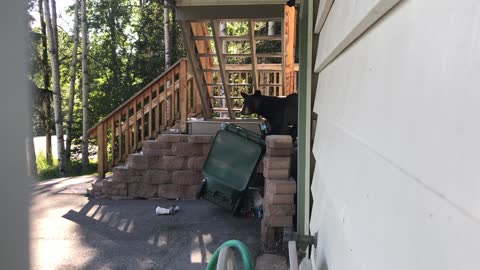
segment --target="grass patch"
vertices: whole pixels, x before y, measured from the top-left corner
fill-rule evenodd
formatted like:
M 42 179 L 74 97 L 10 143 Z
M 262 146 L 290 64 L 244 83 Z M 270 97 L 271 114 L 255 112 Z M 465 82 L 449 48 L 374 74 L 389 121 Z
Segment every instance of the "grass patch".
M 36 160 L 37 162 L 38 180 L 41 181 L 57 178 L 59 177 L 58 166 L 58 161 L 54 159 L 52 165 L 49 165 L 47 162 L 45 153 L 42 151 L 37 155 Z M 68 177 L 73 176 L 88 175 L 93 174 L 97 172 L 97 166 L 98 164 L 96 160 L 90 160 L 89 165 L 86 171 L 82 171 L 82 167 L 81 160 L 73 160 L 71 161 L 67 161 L 66 176 Z

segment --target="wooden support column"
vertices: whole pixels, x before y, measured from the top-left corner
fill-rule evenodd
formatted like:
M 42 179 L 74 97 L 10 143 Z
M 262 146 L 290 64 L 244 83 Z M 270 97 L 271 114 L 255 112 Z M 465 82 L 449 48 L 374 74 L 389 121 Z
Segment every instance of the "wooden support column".
M 125 158 L 127 158 L 130 150 L 130 141 L 131 143 L 130 135 L 131 131 L 130 122 L 130 117 L 129 112 L 130 108 L 131 107 L 127 106 L 126 113 L 126 119 L 125 123 L 126 127 L 125 132 Z
M 140 112 L 141 110 L 141 125 L 140 142 L 140 146 L 142 145 L 144 140 L 145 134 L 145 105 L 144 100 L 145 102 L 145 96 L 143 92 L 140 96 L 141 96 L 141 107 Z
M 152 96 L 152 89 L 150 88 L 148 96 L 149 101 L 148 112 L 148 138 L 149 140 L 152 136 L 152 113 L 153 109 Z
M 106 147 L 104 143 L 104 136 L 105 138 L 104 129 L 104 123 L 102 122 L 101 124 L 97 126 L 97 141 L 98 145 L 97 154 L 98 166 L 97 170 L 98 174 L 98 179 L 104 179 L 106 171 L 105 166 L 106 166 L 105 162 L 104 153 L 105 153 L 104 148 Z
M 115 144 L 115 120 L 113 116 L 111 119 L 111 124 L 110 122 L 111 128 L 111 147 L 110 151 L 111 155 L 111 161 L 113 167 L 115 164 L 115 150 L 114 152 Z
M 154 111 L 155 115 L 155 135 L 159 133 L 160 131 L 161 120 L 160 117 L 160 96 L 159 85 L 157 85 L 156 90 L 156 106 Z
M 187 133 L 187 115 L 188 109 L 187 111 L 188 103 L 187 104 L 188 97 L 188 93 L 187 72 L 187 65 L 186 61 L 182 61 L 180 64 L 180 90 L 179 88 L 180 94 L 180 105 L 181 123 L 181 127 L 180 129 L 182 133 Z
M 257 66 L 256 47 L 256 43 L 254 35 L 255 26 L 254 22 L 251 18 L 248 23 L 249 25 L 249 39 L 251 52 L 252 70 L 251 75 L 254 88 L 254 92 L 258 90 L 259 90 L 257 70 Z
M 285 79 L 286 67 L 286 43 L 285 23 L 285 19 L 284 17 L 281 21 L 281 34 L 282 38 L 281 51 L 281 59 L 282 65 L 281 78 L 282 76 L 281 84 L 282 92 L 285 92 L 286 83 Z M 276 81 L 276 77 L 275 75 L 275 79 Z
M 205 118 L 209 119 L 212 118 L 212 109 L 207 87 L 206 84 L 205 78 L 201 72 L 201 63 L 196 55 L 195 48 L 195 42 L 192 37 L 191 27 L 190 22 L 184 21 L 180 21 L 184 36 L 184 42 L 187 52 L 188 59 L 191 65 L 191 69 L 197 86 L 199 95 L 201 100 L 203 114 Z
M 285 6 L 284 17 L 284 26 L 285 32 L 284 36 L 285 50 L 285 85 L 286 89 L 285 94 L 288 95 L 295 91 L 295 57 L 296 35 L 296 11 L 295 7 L 291 7 Z
M 172 71 L 168 73 L 167 78 L 169 79 L 170 83 L 170 87 L 171 91 L 169 92 L 171 97 L 170 108 L 170 121 L 169 126 L 171 127 L 175 125 L 176 117 L 176 98 L 175 79 L 175 73 L 173 69 Z
M 230 95 L 230 88 L 228 84 L 228 79 L 227 74 L 225 68 L 225 57 L 222 52 L 220 36 L 219 27 L 219 20 L 211 20 L 212 31 L 213 37 L 218 60 L 223 87 L 224 89 L 225 99 L 230 119 L 235 119 L 235 115 L 233 111 L 231 98 Z
M 122 139 L 123 133 L 122 117 L 122 112 L 120 112 L 118 116 L 118 128 L 119 132 L 118 147 L 118 160 L 119 162 L 122 160 L 123 154 L 122 152 L 123 148 L 122 143 L 123 143 Z
M 133 147 L 132 152 L 134 152 L 137 150 L 138 132 L 138 114 L 137 107 L 138 101 L 135 97 L 134 104 L 134 124 L 133 122 L 134 130 L 134 134 Z

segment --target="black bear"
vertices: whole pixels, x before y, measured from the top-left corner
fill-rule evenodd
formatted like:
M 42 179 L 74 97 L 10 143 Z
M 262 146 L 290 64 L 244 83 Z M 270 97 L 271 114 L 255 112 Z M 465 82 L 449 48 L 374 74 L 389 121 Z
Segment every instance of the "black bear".
M 241 94 L 244 99 L 244 103 L 240 114 L 247 115 L 255 113 L 265 118 L 271 126 L 271 130 L 270 134 L 275 135 L 291 135 L 294 139 L 297 134 L 298 94 L 291 94 L 284 98 L 282 98 L 271 96 L 263 96 L 260 91 L 257 90 L 252 96 L 242 92 Z

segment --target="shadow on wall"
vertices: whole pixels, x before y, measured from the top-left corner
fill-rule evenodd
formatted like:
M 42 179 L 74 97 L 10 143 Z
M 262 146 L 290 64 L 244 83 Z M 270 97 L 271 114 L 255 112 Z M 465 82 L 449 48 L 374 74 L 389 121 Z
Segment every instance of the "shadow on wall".
M 92 199 L 78 211 L 70 210 L 62 217 L 79 225 L 78 233 L 83 245 L 95 249 L 96 253 L 82 268 L 87 269 L 205 269 L 211 256 L 222 243 L 231 239 L 239 239 L 247 245 L 254 256 L 258 254 L 260 245 L 259 224 L 257 219 L 232 217 L 230 213 L 226 212 L 206 201 L 138 201 L 134 204 L 129 201 L 116 201 Z M 155 205 L 167 207 L 173 203 L 179 205 L 181 209 L 176 215 L 154 216 Z

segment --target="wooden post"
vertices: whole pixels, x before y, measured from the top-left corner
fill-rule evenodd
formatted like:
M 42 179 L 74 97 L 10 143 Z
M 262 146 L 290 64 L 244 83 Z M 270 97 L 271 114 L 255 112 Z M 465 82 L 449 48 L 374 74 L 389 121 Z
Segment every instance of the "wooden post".
M 137 107 L 138 101 L 135 97 L 134 102 L 134 124 L 133 122 L 134 130 L 134 134 L 133 147 L 133 151 L 131 152 L 135 152 L 137 150 L 138 132 L 138 114 Z
M 152 113 L 153 109 L 152 96 L 152 90 L 151 86 L 149 92 L 148 97 L 149 101 L 148 114 L 148 138 L 149 140 L 152 136 Z
M 141 96 L 141 110 L 140 108 L 141 114 L 141 127 L 140 142 L 140 146 L 143 144 L 145 132 L 145 102 L 144 104 L 145 98 L 145 94 L 143 93 L 139 96 Z
M 125 123 L 126 127 L 125 134 L 125 159 L 127 158 L 129 153 L 130 153 L 131 138 L 130 137 L 131 132 L 130 121 L 130 116 L 129 114 L 130 108 L 131 107 L 127 106 L 126 113 L 126 119 Z
M 169 127 L 171 127 L 175 124 L 176 116 L 176 102 L 175 91 L 176 93 L 175 84 L 175 73 L 173 68 L 172 71 L 168 73 L 167 78 L 169 78 L 171 91 L 169 92 L 171 97 L 170 100 L 170 120 Z
M 105 162 L 104 155 L 105 151 L 104 150 L 105 146 L 104 141 L 105 134 L 104 133 L 104 124 L 103 122 L 98 126 L 97 127 L 97 138 L 98 148 L 97 152 L 98 166 L 97 170 L 98 174 L 98 179 L 104 179 L 105 177 L 106 170 L 105 169 Z
M 160 95 L 160 90 L 159 92 L 160 87 L 157 83 L 157 87 L 156 104 L 157 104 L 155 110 L 155 122 L 156 120 L 155 126 L 156 127 L 155 129 L 157 135 L 161 130 L 160 108 L 161 104 Z
M 110 148 L 111 156 L 111 162 L 112 168 L 115 164 L 115 150 L 114 152 L 115 144 L 115 121 L 113 116 L 112 115 L 111 122 L 111 150 Z M 110 166 L 109 167 L 110 169 Z
M 123 155 L 122 150 L 123 150 L 122 143 L 123 129 L 122 120 L 122 113 L 121 110 L 118 116 L 118 121 L 119 133 L 118 146 L 119 144 L 118 156 L 118 161 L 120 162 L 122 159 Z
M 284 17 L 284 22 L 285 36 L 284 34 L 285 42 L 285 86 L 286 88 L 285 95 L 288 95 L 294 92 L 295 76 L 295 57 L 296 35 L 296 11 L 295 7 L 291 7 L 285 6 Z
M 255 25 L 254 21 L 251 18 L 249 21 L 249 38 L 251 53 L 252 68 L 252 72 L 251 73 L 254 91 L 259 90 L 257 72 L 257 66 L 256 47 L 256 43 L 254 35 Z
M 182 133 L 187 133 L 187 115 L 188 109 L 187 111 L 188 103 L 187 105 L 188 95 L 187 70 L 187 65 L 186 61 L 182 61 L 180 64 L 180 104 L 181 124 L 181 128 L 180 128 Z

